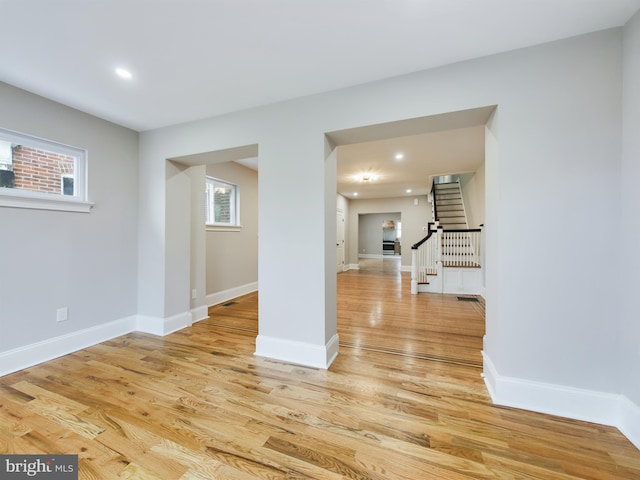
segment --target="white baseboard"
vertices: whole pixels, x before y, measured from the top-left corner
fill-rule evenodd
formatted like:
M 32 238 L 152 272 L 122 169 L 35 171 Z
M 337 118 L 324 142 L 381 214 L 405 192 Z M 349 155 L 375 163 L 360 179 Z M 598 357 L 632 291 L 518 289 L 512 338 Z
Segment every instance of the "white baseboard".
M 338 335 L 336 334 L 324 345 L 318 345 L 281 339 L 262 335 L 258 335 L 256 339 L 256 356 L 264 357 L 300 365 L 323 369 L 328 369 L 338 354 L 339 342 Z
M 0 377 L 15 372 L 97 344 L 131 332 L 136 330 L 137 316 L 132 316 L 68 334 L 39 342 L 5 352 L 0 353 Z
M 346 270 L 359 270 L 359 264 L 349 264 L 347 265 L 346 266 Z
M 203 306 L 192 308 L 190 312 L 191 314 L 192 320 L 192 324 L 208 318 L 209 316 L 208 311 L 208 307 L 207 305 L 203 305 Z
M 640 406 L 631 401 L 628 397 L 621 395 L 621 398 L 619 402 L 619 419 L 617 427 L 639 450 L 640 448 Z
M 216 305 L 227 301 L 237 297 L 251 293 L 258 290 L 258 282 L 254 282 L 242 286 L 236 287 L 219 292 L 215 292 L 206 296 L 206 305 L 211 306 Z
M 533 381 L 499 375 L 493 363 L 487 354 L 483 351 L 484 381 L 494 404 L 512 407 L 616 427 L 640 450 L 640 407 L 623 395 L 602 392 L 559 385 Z
M 401 265 L 400 270 L 402 272 L 408 272 L 410 273 L 412 269 L 411 265 Z
M 148 333 L 159 336 L 164 336 L 186 327 L 191 326 L 192 322 L 192 317 L 191 312 L 184 312 L 167 318 L 159 317 L 155 317 L 140 315 L 137 316 L 136 330 L 141 332 Z

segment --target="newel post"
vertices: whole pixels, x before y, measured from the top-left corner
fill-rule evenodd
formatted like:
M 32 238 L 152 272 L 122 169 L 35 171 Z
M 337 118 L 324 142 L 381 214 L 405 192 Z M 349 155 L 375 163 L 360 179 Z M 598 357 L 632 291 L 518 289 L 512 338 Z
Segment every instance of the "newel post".
M 417 253 L 417 249 L 413 248 L 412 251 L 411 275 L 411 294 L 418 294 L 418 276 Z

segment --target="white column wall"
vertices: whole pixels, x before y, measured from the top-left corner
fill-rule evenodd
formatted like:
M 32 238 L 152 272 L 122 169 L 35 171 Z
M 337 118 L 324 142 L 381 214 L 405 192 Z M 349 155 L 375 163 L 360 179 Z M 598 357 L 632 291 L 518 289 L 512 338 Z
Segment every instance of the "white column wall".
M 324 132 L 490 105 L 498 105 L 499 135 L 499 159 L 486 172 L 487 192 L 487 356 L 499 377 L 607 392 L 619 391 L 617 332 L 605 319 L 620 316 L 615 286 L 597 280 L 591 259 L 595 252 L 609 252 L 612 261 L 599 264 L 597 278 L 615 278 L 617 263 L 608 232 L 594 228 L 594 221 L 605 218 L 614 223 L 619 221 L 619 199 L 596 193 L 617 188 L 620 169 L 621 118 L 621 30 L 612 30 L 526 49 L 185 125 L 142 134 L 141 174 L 145 177 L 141 197 L 156 196 L 166 189 L 154 172 L 168 157 L 258 142 L 260 151 L 260 336 L 299 344 L 322 345 L 326 340 L 327 308 L 336 296 L 325 273 L 325 182 L 333 181 L 325 167 Z M 189 288 L 174 280 L 181 278 L 165 262 L 174 252 L 159 252 L 154 248 L 141 254 L 140 267 L 141 283 L 152 273 L 165 282 L 160 297 L 171 288 Z M 167 238 L 183 234 L 166 224 L 154 232 L 149 224 L 142 226 L 141 243 L 160 235 L 154 246 L 173 248 Z M 535 227 L 542 224 L 553 234 L 553 242 L 542 239 Z M 280 225 L 284 220 L 289 248 L 282 249 L 283 234 Z M 147 291 L 140 296 L 141 306 L 154 303 Z M 166 304 L 167 313 L 180 312 L 182 307 Z M 145 216 L 149 201 L 142 199 L 140 217 Z
M 622 392 L 637 405 L 640 405 L 640 316 L 637 301 L 640 284 L 638 273 L 640 269 L 640 190 L 639 186 L 640 180 L 640 12 L 625 25 L 624 48 L 624 78 L 623 135 L 623 152 L 621 192 L 622 207 L 620 229 L 611 228 L 612 237 L 619 233 L 622 240 L 620 249 L 624 253 L 620 264 L 621 274 L 622 310 L 619 324 L 623 327 L 620 333 L 620 342 L 623 355 L 621 366 Z M 635 433 L 640 439 L 640 428 Z

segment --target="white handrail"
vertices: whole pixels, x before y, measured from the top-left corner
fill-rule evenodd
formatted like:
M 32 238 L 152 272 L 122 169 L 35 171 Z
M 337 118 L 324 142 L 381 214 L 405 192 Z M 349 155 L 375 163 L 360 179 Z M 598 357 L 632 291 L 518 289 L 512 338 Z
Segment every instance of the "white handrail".
M 412 250 L 411 283 L 411 294 L 418 294 L 418 285 L 430 283 L 427 278 L 431 275 L 438 275 L 439 264 L 445 267 L 461 267 L 472 268 L 481 267 L 481 229 L 444 231 L 436 225 L 432 234 L 425 242 Z
M 412 249 L 411 289 L 413 294 L 418 293 L 418 284 L 428 284 L 428 275 L 437 275 L 438 271 L 438 267 L 437 262 L 439 262 L 442 255 L 441 250 L 441 241 L 442 229 L 438 229 L 436 225 L 432 225 L 433 233 L 427 241 L 422 244 L 417 248 Z

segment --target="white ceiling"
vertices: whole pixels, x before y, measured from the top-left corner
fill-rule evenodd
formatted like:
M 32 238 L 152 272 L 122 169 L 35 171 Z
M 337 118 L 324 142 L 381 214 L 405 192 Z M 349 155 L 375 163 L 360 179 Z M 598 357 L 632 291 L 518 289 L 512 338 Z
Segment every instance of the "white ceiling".
M 623 25 L 640 7 L 640 0 L 0 0 L 0 80 L 125 126 L 142 131 L 367 82 L 607 28 Z M 128 68 L 134 77 L 127 82 L 113 75 L 117 66 Z
M 474 172 L 484 163 L 484 125 L 464 128 L 340 146 L 337 153 L 338 165 L 337 192 L 350 199 L 358 198 L 362 199 L 425 195 L 429 193 L 432 176 L 439 175 Z M 403 158 L 398 160 L 394 157 L 398 153 L 403 153 Z M 369 180 L 362 180 L 363 175 L 369 176 Z
M 622 25 L 640 8 L 640 0 L 0 0 L 0 80 L 132 129 L 143 131 L 377 80 Z M 352 191 L 347 176 L 366 168 L 384 170 L 384 180 L 398 182 L 375 194 L 387 196 L 405 187 L 406 177 L 437 174 L 442 164 L 433 163 L 428 173 L 423 168 L 433 151 L 441 151 L 441 161 L 452 148 L 443 149 L 441 139 L 431 131 L 422 137 L 404 133 L 401 144 L 375 134 L 355 136 L 360 145 L 339 147 L 339 190 Z M 446 164 L 457 171 L 468 168 L 478 160 L 477 147 L 478 130 L 465 125 L 464 132 L 444 132 L 448 139 L 464 133 L 463 140 L 455 139 L 462 165 Z M 384 155 L 402 149 L 405 153 L 404 164 L 391 163 Z M 115 76 L 115 67 L 129 68 L 134 77 L 127 81 Z M 385 138 L 372 144 L 365 143 L 375 138 Z
M 407 196 L 411 198 L 429 193 L 433 176 L 439 175 L 458 174 L 474 172 L 484 163 L 485 125 L 496 106 L 489 106 L 468 110 L 399 121 L 326 133 L 329 138 L 337 147 L 337 192 L 350 199 L 386 198 Z M 401 160 L 395 157 L 402 153 Z M 363 180 L 363 176 L 367 176 L 369 180 Z

